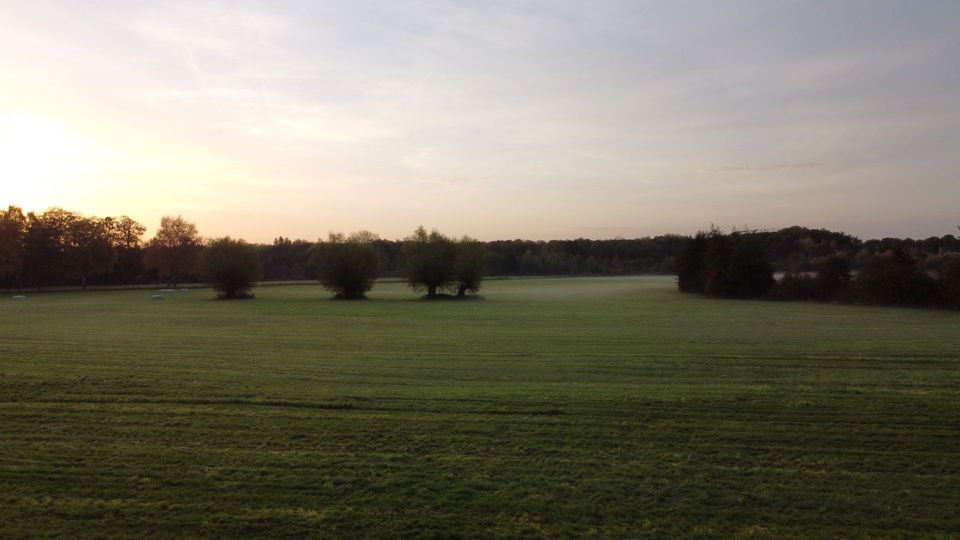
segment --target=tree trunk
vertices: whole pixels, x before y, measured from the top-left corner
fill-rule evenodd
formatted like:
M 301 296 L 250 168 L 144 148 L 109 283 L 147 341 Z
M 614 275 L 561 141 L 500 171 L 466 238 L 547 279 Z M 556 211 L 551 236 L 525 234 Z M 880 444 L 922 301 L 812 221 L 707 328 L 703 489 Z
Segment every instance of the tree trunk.
M 81 274 L 81 290 L 83 291 L 87 291 L 87 278 L 86 274 Z
M 429 285 L 428 288 L 428 298 L 436 298 L 437 285 Z
M 465 285 L 461 284 L 458 288 L 457 295 L 459 297 L 465 297 L 466 290 L 467 290 Z

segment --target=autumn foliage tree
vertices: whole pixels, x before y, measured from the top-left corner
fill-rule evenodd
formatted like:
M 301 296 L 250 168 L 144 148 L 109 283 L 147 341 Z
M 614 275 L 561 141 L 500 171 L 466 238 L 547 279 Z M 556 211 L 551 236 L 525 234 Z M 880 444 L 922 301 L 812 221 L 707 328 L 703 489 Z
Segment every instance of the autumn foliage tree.
M 220 298 L 229 299 L 248 298 L 252 297 L 251 290 L 262 275 L 262 266 L 257 248 L 242 240 L 223 237 L 211 241 L 202 251 L 199 262 L 199 271 L 203 282 L 218 292 Z
M 175 217 L 166 216 L 161 219 L 161 225 L 154 237 L 146 244 L 144 258 L 146 268 L 156 270 L 159 278 L 165 280 L 168 286 L 176 286 L 180 279 L 195 273 L 200 254 L 203 244 L 195 225 L 179 216 Z
M 333 292 L 338 299 L 362 299 L 373 286 L 377 275 L 379 259 L 373 243 L 378 237 L 369 231 L 358 231 L 347 236 L 341 233 L 330 233 L 327 240 L 318 242 L 313 248 L 311 260 L 311 268 L 323 287 Z

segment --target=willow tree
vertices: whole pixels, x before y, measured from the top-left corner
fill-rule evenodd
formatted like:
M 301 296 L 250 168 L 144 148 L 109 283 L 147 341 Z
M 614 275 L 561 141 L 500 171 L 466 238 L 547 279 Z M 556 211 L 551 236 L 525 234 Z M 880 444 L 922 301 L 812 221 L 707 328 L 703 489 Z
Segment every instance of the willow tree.
M 379 258 L 373 244 L 378 236 L 368 231 L 358 231 L 347 236 L 341 233 L 330 233 L 327 240 L 318 242 L 314 247 L 311 257 L 311 268 L 323 287 L 333 292 L 338 299 L 362 299 L 373 287 L 379 265 Z
M 229 237 L 223 237 L 211 241 L 202 251 L 199 262 L 199 269 L 202 281 L 218 292 L 220 298 L 227 299 L 252 298 L 251 290 L 262 275 L 261 262 L 257 248 L 239 239 L 235 240 Z
M 455 242 L 435 229 L 428 232 L 421 226 L 410 236 L 404 239 L 401 255 L 403 260 L 405 278 L 414 290 L 426 290 L 428 299 L 434 299 L 438 297 L 438 290 L 455 282 L 457 276 L 455 263 L 457 254 L 457 246 Z

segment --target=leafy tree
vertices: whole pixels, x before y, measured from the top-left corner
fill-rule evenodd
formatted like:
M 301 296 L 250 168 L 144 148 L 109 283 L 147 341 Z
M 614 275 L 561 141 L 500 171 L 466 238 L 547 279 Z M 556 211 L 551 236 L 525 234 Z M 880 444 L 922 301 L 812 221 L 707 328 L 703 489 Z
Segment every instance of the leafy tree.
M 458 297 L 465 297 L 467 292 L 475 294 L 479 291 L 482 280 L 486 272 L 486 249 L 482 243 L 465 235 L 456 243 L 455 277 Z
M 116 260 L 117 254 L 112 243 L 108 224 L 95 217 L 86 218 L 75 214 L 67 224 L 64 247 L 65 256 L 70 274 L 79 278 L 82 290 L 86 291 L 88 279 L 93 275 L 109 272 Z
M 228 299 L 247 298 L 252 297 L 250 291 L 261 277 L 262 269 L 258 251 L 256 247 L 239 239 L 235 240 L 228 237 L 212 240 L 202 251 L 199 263 L 201 279 L 219 293 L 220 298 Z
M 145 251 L 145 266 L 149 269 L 156 269 L 160 278 L 166 280 L 168 286 L 176 286 L 180 278 L 195 273 L 202 246 L 202 241 L 194 224 L 185 220 L 181 216 L 174 217 L 166 216 L 161 219 L 161 225 L 154 238 L 147 243 Z
M 24 250 L 24 272 L 33 286 L 41 287 L 48 284 L 65 282 L 67 278 L 66 271 L 68 264 L 66 258 L 68 238 L 68 231 L 72 222 L 78 218 L 77 214 L 58 208 L 52 208 L 40 214 L 30 212 L 27 216 L 27 231 Z
M 0 284 L 9 288 L 13 286 L 22 287 L 25 243 L 28 225 L 27 219 L 20 208 L 12 205 L 6 210 L 0 210 Z
M 105 218 L 104 223 L 111 243 L 117 254 L 117 260 L 114 266 L 114 271 L 110 277 L 113 283 L 131 282 L 140 276 L 144 271 L 143 256 L 143 235 L 146 231 L 146 227 L 125 215 L 118 218 Z
M 347 236 L 341 233 L 330 233 L 327 241 L 318 242 L 314 247 L 311 260 L 311 266 L 318 279 L 325 288 L 335 293 L 337 299 L 363 299 L 368 291 L 372 289 L 377 273 L 379 258 L 373 243 L 377 239 L 376 235 L 367 231 L 360 231 Z
M 437 297 L 437 290 L 448 285 L 456 279 L 456 269 L 455 264 L 457 251 L 455 242 L 435 229 L 429 232 L 421 226 L 410 236 L 405 238 L 402 252 L 405 268 L 405 275 L 410 285 L 416 290 L 427 289 L 427 298 L 433 299 Z

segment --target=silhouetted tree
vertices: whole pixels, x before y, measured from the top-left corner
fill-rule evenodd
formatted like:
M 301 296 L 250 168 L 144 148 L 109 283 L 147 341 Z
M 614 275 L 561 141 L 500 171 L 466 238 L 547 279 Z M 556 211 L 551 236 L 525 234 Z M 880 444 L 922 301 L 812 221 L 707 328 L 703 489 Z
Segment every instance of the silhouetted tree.
M 143 235 L 146 231 L 145 227 L 136 221 L 126 216 L 121 216 L 117 218 L 108 217 L 103 220 L 112 245 L 117 255 L 117 259 L 109 276 L 110 283 L 130 283 L 138 280 L 144 271 L 143 256 Z
M 17 287 L 22 287 L 25 245 L 28 226 L 27 219 L 20 208 L 12 205 L 5 210 L 0 210 L 0 285 L 8 288 Z
M 116 261 L 117 255 L 113 245 L 108 227 L 103 220 L 93 217 L 87 218 L 74 214 L 73 217 L 67 224 L 64 246 L 67 265 L 69 273 L 79 278 L 82 291 L 86 291 L 88 279 L 94 275 L 108 272 Z
M 449 238 L 443 235 L 435 229 L 429 232 L 421 226 L 410 236 L 405 239 L 402 251 L 406 277 L 410 285 L 416 290 L 426 289 L 428 299 L 436 298 L 438 289 L 447 285 L 454 281 L 456 274 L 455 262 L 456 258 L 456 244 Z
M 771 287 L 774 283 L 772 266 L 766 258 L 766 254 L 761 245 L 753 235 L 742 233 L 736 233 L 729 236 L 733 248 L 729 250 L 729 260 L 724 277 L 723 290 L 722 295 L 730 297 L 743 298 L 755 298 L 763 296 Z
M 756 233 L 746 232 L 735 232 L 728 235 L 713 226 L 708 232 L 700 232 L 686 243 L 677 259 L 678 277 L 678 286 L 682 291 L 697 292 L 711 296 L 746 298 L 762 297 L 774 284 L 772 265 L 768 261 L 764 250 Z
M 31 284 L 37 287 L 57 283 L 64 283 L 67 279 L 66 271 L 67 266 L 66 255 L 67 239 L 70 223 L 76 219 L 77 214 L 58 208 L 52 208 L 40 214 L 30 212 L 27 216 L 27 231 L 24 250 L 24 273 Z
M 456 243 L 455 277 L 457 284 L 457 296 L 462 298 L 469 292 L 475 294 L 479 291 L 482 280 L 486 272 L 486 249 L 482 243 L 465 235 Z
M 145 266 L 152 269 L 156 269 L 160 278 L 166 280 L 168 286 L 176 286 L 179 279 L 195 272 L 202 245 L 202 241 L 194 224 L 185 220 L 179 216 L 175 217 L 165 216 L 161 219 L 161 225 L 154 238 L 147 243 L 145 250 Z
M 248 244 L 242 240 L 235 240 L 228 237 L 212 240 L 202 251 L 199 263 L 200 274 L 204 283 L 210 286 L 219 293 L 221 298 L 228 299 L 244 298 L 251 297 L 250 291 L 261 277 L 262 271 L 259 255 L 256 246 Z
M 684 242 L 676 260 L 676 269 L 678 277 L 678 287 L 681 291 L 703 293 L 705 289 L 706 279 L 706 266 L 707 232 L 699 231 L 695 236 Z
M 377 273 L 379 258 L 373 243 L 377 238 L 374 234 L 367 231 L 360 231 L 347 236 L 341 233 L 330 233 L 327 241 L 320 241 L 313 248 L 311 262 L 311 266 L 317 278 L 325 288 L 333 292 L 338 299 L 363 299 L 368 291 L 372 289 Z

